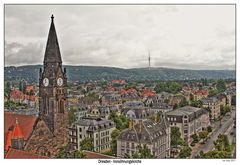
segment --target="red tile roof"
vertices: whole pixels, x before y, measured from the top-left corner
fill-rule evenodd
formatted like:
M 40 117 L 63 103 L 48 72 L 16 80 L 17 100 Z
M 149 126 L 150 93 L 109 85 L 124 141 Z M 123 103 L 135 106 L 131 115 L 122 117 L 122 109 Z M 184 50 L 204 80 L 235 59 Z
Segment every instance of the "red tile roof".
M 90 151 L 84 151 L 85 155 L 86 153 L 86 158 L 89 159 L 116 159 L 116 157 L 102 154 Z
M 136 89 L 132 88 L 130 88 L 127 90 L 121 89 L 120 91 L 120 95 L 131 94 L 135 94 L 137 92 Z
M 35 101 L 35 99 L 36 99 L 34 95 L 29 95 L 28 98 L 29 101 Z
M 16 123 L 15 123 L 12 135 L 12 138 L 16 139 L 20 138 L 24 138 L 22 131 L 22 129 L 18 122 L 18 120 L 16 117 Z
M 27 85 L 26 87 L 26 91 L 29 92 L 32 90 L 33 92 L 34 90 L 34 86 L 32 85 Z
M 19 90 L 15 89 L 10 92 L 10 97 L 13 99 L 23 100 L 25 97 L 25 95 L 23 94 L 24 93 Z
M 6 152 L 9 148 L 10 147 L 12 146 L 11 142 L 12 138 L 12 131 L 11 130 L 9 131 L 5 134 L 6 139 L 5 146 L 4 150 L 5 148 Z
M 201 89 L 203 90 L 193 90 L 193 93 L 197 95 L 208 95 L 208 90 Z
M 15 125 L 16 119 L 17 118 L 22 130 L 22 134 L 24 138 L 24 140 L 26 140 L 28 139 L 30 135 L 33 130 L 33 126 L 34 126 L 37 120 L 37 117 L 32 115 L 12 114 L 14 113 L 8 112 L 4 112 L 4 142 L 4 146 L 6 146 L 7 140 L 7 136 L 9 129 Z
M 124 84 L 127 83 L 123 80 L 112 80 L 112 83 L 117 84 Z
M 141 96 L 144 97 L 151 97 L 156 95 L 155 91 L 149 90 L 150 89 L 146 89 L 142 91 Z
M 10 159 L 45 159 L 49 158 L 47 156 L 43 156 L 31 153 L 27 151 L 14 149 L 10 148 L 7 153 L 6 152 L 5 158 Z

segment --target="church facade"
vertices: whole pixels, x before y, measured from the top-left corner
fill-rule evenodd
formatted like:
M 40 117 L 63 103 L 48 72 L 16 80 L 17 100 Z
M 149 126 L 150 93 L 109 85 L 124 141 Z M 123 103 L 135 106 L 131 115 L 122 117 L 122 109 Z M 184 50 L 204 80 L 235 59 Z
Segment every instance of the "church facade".
M 56 32 L 54 22 L 54 16 L 51 17 L 51 22 L 45 53 L 43 65 L 43 69 L 40 69 L 39 76 L 39 117 L 38 117 L 32 121 L 31 125 L 22 125 L 24 117 L 19 117 L 20 121 L 13 118 L 9 113 L 11 120 L 8 120 L 13 124 L 7 123 L 5 124 L 10 126 L 9 128 L 5 128 L 5 135 L 6 133 L 5 141 L 9 143 L 5 145 L 5 149 L 14 148 L 12 149 L 23 150 L 27 151 L 30 153 L 50 157 L 56 157 L 57 154 L 60 148 L 68 144 L 68 121 L 67 98 L 67 78 L 66 69 L 62 67 L 62 62 L 61 55 Z M 17 133 L 15 127 L 19 127 Z M 16 134 L 19 134 L 22 136 L 16 136 Z M 16 120 L 15 125 L 13 123 Z M 24 127 L 30 127 L 28 129 Z

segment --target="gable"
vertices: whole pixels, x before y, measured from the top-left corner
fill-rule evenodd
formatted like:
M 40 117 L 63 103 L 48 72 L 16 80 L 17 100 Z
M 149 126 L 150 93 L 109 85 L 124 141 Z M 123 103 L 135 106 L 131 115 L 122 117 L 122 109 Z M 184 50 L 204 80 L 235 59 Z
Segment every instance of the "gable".
M 31 115 L 14 114 L 10 112 L 4 112 L 4 135 L 6 135 L 8 132 L 9 128 L 13 126 L 15 123 L 17 117 L 20 127 L 21 125 L 23 136 L 24 136 L 24 140 L 27 140 L 31 134 L 38 118 L 37 116 Z M 4 136 L 4 141 L 6 144 L 6 138 L 8 137 Z

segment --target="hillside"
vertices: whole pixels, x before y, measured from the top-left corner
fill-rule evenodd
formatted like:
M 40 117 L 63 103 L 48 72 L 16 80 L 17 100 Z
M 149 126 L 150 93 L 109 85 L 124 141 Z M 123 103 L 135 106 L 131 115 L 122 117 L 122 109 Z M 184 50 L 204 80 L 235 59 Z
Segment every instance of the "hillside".
M 109 67 L 87 66 L 71 66 L 63 66 L 67 68 L 68 78 L 71 81 L 77 81 L 85 82 L 91 80 L 110 80 L 114 79 L 135 80 L 189 80 L 206 78 L 207 79 L 235 79 L 235 70 L 186 70 L 180 69 L 158 68 L 152 68 L 149 70 L 146 68 L 142 68 L 126 69 Z M 12 81 L 21 79 L 25 79 L 29 82 L 38 82 L 39 70 L 42 66 L 40 65 L 31 65 L 27 66 L 14 67 L 12 66 L 8 67 L 5 67 L 4 70 L 5 81 Z

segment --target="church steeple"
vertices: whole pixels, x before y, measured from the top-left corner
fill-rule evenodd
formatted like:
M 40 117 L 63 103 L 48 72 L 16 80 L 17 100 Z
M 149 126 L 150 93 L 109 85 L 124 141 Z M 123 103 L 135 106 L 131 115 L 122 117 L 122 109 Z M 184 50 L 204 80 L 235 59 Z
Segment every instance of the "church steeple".
M 48 37 L 45 53 L 44 59 L 44 63 L 62 63 L 60 51 L 58 41 L 56 32 L 54 22 L 54 17 L 52 14 L 51 19 L 51 23 L 49 32 Z
M 46 124 L 50 130 L 55 135 L 60 134 L 58 135 L 63 136 L 66 141 L 67 133 L 68 116 L 67 107 L 67 78 L 66 69 L 62 69 L 62 63 L 60 51 L 54 24 L 54 18 L 52 14 L 51 19 L 51 24 L 48 37 L 45 55 L 44 60 L 43 70 L 40 69 L 39 82 L 39 116 Z

